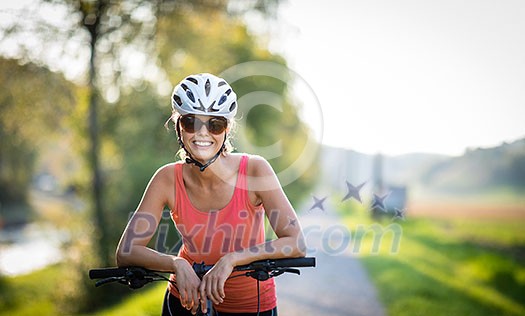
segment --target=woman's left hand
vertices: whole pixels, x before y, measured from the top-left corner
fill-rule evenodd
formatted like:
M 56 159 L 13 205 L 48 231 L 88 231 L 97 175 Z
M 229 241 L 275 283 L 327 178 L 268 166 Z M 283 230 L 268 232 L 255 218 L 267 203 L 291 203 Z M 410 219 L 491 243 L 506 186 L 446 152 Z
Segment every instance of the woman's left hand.
M 226 281 L 230 276 L 233 270 L 234 266 L 232 254 L 227 254 L 220 259 L 208 273 L 204 276 L 200 285 L 200 295 L 201 299 L 208 297 L 214 304 L 218 304 L 222 303 L 225 297 L 224 286 Z

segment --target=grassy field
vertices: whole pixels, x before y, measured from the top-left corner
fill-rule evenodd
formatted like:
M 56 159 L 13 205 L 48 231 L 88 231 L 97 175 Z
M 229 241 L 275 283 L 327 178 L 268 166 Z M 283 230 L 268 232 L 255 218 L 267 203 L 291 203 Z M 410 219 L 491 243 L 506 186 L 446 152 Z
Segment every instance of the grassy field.
M 140 290 L 130 292 L 130 295 L 122 302 L 116 305 L 100 311 L 91 315 L 100 316 L 119 316 L 123 315 L 130 316 L 156 316 L 161 314 L 163 300 L 166 289 L 166 282 L 159 282 L 159 284 L 151 284 Z
M 0 278 L 0 315 L 18 316 L 37 315 L 47 315 L 52 316 L 61 314 L 56 305 L 57 293 L 56 289 L 60 286 L 60 280 L 63 273 L 61 265 L 54 265 L 38 271 L 22 276 Z M 130 290 L 128 295 L 121 301 L 112 306 L 108 307 L 90 315 L 103 316 L 118 316 L 122 315 L 135 316 L 159 315 L 161 311 L 163 298 L 166 288 L 166 282 L 160 282 L 157 284 L 151 284 L 139 290 L 134 291 Z
M 12 277 L 0 277 L 0 315 L 20 316 L 25 315 L 57 315 L 53 300 L 53 289 L 56 288 L 60 270 L 57 266 L 52 266 L 27 275 Z
M 410 208 L 414 216 L 409 213 L 404 221 L 398 220 L 393 224 L 391 215 L 379 223 L 384 227 L 391 225 L 401 225 L 402 235 L 397 253 L 391 253 L 393 234 L 384 233 L 379 252 L 371 254 L 372 240 L 371 234 L 363 237 L 363 245 L 359 255 L 377 288 L 381 300 L 390 316 L 431 315 L 525 315 L 525 243 L 524 218 L 515 217 L 516 212 L 512 211 L 513 216 L 486 216 L 476 217 L 473 209 L 468 210 L 469 216 L 456 216 L 458 211 L 448 211 L 443 204 L 435 217 L 429 217 L 429 212 L 422 215 L 417 213 L 418 208 Z M 354 231 L 357 224 L 372 224 L 368 213 L 361 206 L 351 205 L 341 210 L 348 226 Z M 504 214 L 495 209 L 492 214 Z

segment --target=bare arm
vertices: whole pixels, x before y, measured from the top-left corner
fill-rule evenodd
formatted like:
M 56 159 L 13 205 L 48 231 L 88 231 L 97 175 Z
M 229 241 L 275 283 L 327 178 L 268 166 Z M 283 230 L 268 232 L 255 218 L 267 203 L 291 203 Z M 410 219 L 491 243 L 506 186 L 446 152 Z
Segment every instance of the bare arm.
M 160 221 L 164 207 L 168 202 L 168 191 L 173 192 L 173 186 L 169 191 L 170 183 L 168 175 L 169 166 L 164 166 L 155 173 L 150 181 L 136 210 L 125 229 L 118 246 L 116 256 L 118 266 L 143 266 L 141 267 L 157 270 L 174 272 L 174 257 L 156 251 L 146 246 L 154 235 Z
M 165 205 L 174 205 L 174 194 L 173 165 L 166 165 L 158 170 L 150 181 L 140 202 L 133 216 L 129 222 L 121 238 L 117 248 L 116 257 L 118 266 L 139 266 L 153 270 L 171 272 L 176 274 L 177 278 L 177 285 L 181 298 L 181 304 L 186 308 L 196 310 L 200 300 L 198 290 L 200 280 L 195 273 L 190 264 L 184 259 L 180 257 L 161 253 L 146 246 L 149 242 L 155 233 L 161 218 L 163 209 Z
M 252 177 L 253 181 L 261 181 L 265 183 L 258 183 L 256 188 L 263 188 L 255 191 L 256 202 L 262 203 L 272 228 L 276 234 L 277 239 L 255 246 L 255 248 L 247 249 L 232 254 L 235 265 L 243 265 L 257 260 L 268 259 L 302 257 L 306 256 L 306 248 L 305 241 L 299 221 L 295 212 L 284 192 L 275 173 L 269 163 L 263 158 L 255 156 L 250 159 L 252 166 Z

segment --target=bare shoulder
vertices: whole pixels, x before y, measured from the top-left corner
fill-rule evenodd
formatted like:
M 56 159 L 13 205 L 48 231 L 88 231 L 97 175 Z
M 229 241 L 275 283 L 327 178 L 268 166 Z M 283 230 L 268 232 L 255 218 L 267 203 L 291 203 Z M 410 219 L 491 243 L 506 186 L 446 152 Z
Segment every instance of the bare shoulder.
M 273 175 L 274 173 L 273 169 L 269 162 L 263 157 L 258 155 L 247 155 L 249 158 L 248 162 L 247 171 L 248 175 L 253 176 L 266 176 Z
M 177 163 L 170 163 L 159 167 L 152 177 L 150 181 L 146 190 L 145 199 L 149 201 L 151 200 L 156 201 L 163 204 L 168 204 L 171 208 L 174 204 L 175 192 L 175 167 Z
M 248 181 L 247 182 L 249 191 L 255 192 L 259 199 L 261 198 L 261 194 L 266 193 L 277 190 L 278 191 L 282 189 L 279 181 L 277 176 L 269 162 L 264 158 L 260 156 L 256 155 L 250 155 L 247 168 Z
M 148 187 L 152 188 L 159 193 L 164 193 L 169 196 L 173 194 L 173 189 L 175 185 L 175 166 L 179 163 L 170 163 L 164 165 L 157 169 L 157 170 L 152 177 L 148 185 Z
M 173 183 L 174 181 L 175 167 L 177 163 L 170 163 L 162 166 L 158 168 L 154 175 L 153 174 L 152 180 L 164 183 L 168 182 L 169 183 Z

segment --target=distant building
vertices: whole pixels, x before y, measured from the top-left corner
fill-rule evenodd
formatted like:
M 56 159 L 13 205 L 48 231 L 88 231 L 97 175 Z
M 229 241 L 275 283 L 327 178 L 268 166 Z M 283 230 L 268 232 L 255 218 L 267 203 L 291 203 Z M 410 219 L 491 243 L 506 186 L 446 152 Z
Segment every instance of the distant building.
M 384 172 L 383 170 L 384 158 L 382 154 L 377 154 L 373 160 L 373 189 L 374 197 L 370 206 L 373 217 L 378 218 L 384 215 L 388 214 L 390 215 L 395 213 L 396 209 L 402 211 L 406 208 L 407 200 L 407 187 L 398 185 L 397 186 L 386 184 L 384 180 Z

